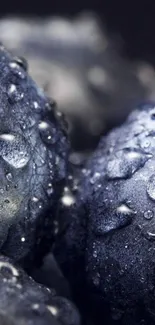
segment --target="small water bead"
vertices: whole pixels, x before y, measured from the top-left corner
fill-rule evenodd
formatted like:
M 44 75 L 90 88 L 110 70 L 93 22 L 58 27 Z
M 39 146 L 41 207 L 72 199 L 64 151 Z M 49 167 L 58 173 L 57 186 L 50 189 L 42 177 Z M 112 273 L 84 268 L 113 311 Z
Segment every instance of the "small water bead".
M 146 148 L 150 147 L 151 144 L 149 139 L 145 139 L 144 141 L 143 139 L 143 146 L 141 147 Z
M 119 222 L 118 223 L 119 227 L 122 227 L 127 225 L 132 222 L 133 216 L 137 213 L 131 209 L 125 204 L 121 204 L 116 210 L 116 214 L 118 218 Z
M 34 213 L 34 215 L 38 215 L 36 214 L 44 208 L 44 201 L 42 199 L 38 198 L 35 196 L 34 196 L 29 200 L 29 204 L 31 211 L 31 213 Z
M 63 195 L 61 199 L 62 204 L 66 206 L 70 206 L 74 204 L 75 202 L 75 198 L 71 192 L 69 188 L 66 187 L 65 186 Z
M 33 104 L 33 106 L 36 112 L 40 113 L 41 109 L 41 108 L 40 104 L 36 101 L 34 101 Z
M 150 130 L 147 134 L 143 134 L 139 136 L 138 143 L 142 150 L 144 150 L 146 152 L 151 152 L 151 151 L 155 144 L 155 141 L 152 129 L 151 132 Z
M 53 225 L 54 223 L 54 234 L 57 235 L 59 231 L 59 224 L 57 220 L 54 220 Z
M 20 135 L 8 134 L 1 134 L 0 137 L 0 154 L 4 160 L 14 167 L 16 169 L 25 167 L 29 161 L 31 157 L 30 153 L 30 149 L 29 145 L 26 141 L 25 138 Z
M 15 69 L 15 68 L 19 68 L 19 66 L 16 62 L 12 62 L 8 65 L 12 68 Z
M 12 70 L 13 74 L 23 80 L 26 78 L 26 75 L 23 70 L 21 70 L 19 65 L 14 61 L 9 64 L 9 65 Z
M 145 219 L 150 220 L 154 217 L 154 211 L 150 210 L 144 212 L 144 217 Z
M 58 314 L 58 309 L 56 307 L 52 306 L 47 306 L 47 308 L 51 313 L 54 317 L 55 316 Z
M 144 233 L 144 235 L 147 239 L 151 241 L 155 241 L 155 230 L 154 232 L 152 231 L 147 231 L 145 235 Z
M 150 116 L 152 120 L 155 120 L 155 106 L 150 112 Z
M 55 127 L 53 127 L 55 126 L 50 124 L 45 121 L 41 121 L 38 126 L 42 139 L 42 140 L 48 144 L 55 144 L 55 143 L 58 139 L 57 131 Z
M 40 200 L 38 198 L 34 196 L 32 199 L 32 201 L 36 203 L 37 202 Z
M 93 186 L 96 182 L 97 181 L 98 181 L 101 176 L 102 175 L 98 172 L 94 172 L 96 173 L 90 178 L 90 182 Z
M 155 200 L 155 174 L 151 175 L 151 176 L 148 181 L 147 186 L 147 193 L 150 199 L 151 198 L 153 200 Z
M 7 173 L 6 176 L 7 179 L 10 183 L 12 181 L 13 177 L 11 173 Z
M 93 252 L 93 257 L 96 258 L 97 258 L 97 251 L 95 249 Z
M 15 63 L 19 65 L 19 66 L 23 68 L 23 70 L 27 71 L 28 69 L 28 63 L 25 58 L 21 57 L 15 57 L 14 59 Z
M 45 121 L 41 121 L 38 126 L 40 130 L 47 130 L 49 128 L 49 124 Z
M 17 269 L 12 265 L 8 262 L 0 262 L 0 271 L 2 274 L 3 270 L 3 269 L 7 271 L 13 275 L 14 277 L 18 277 L 19 275 L 19 273 Z
M 92 281 L 93 279 L 93 283 L 97 288 L 100 284 L 100 274 L 98 272 L 93 276 Z
M 38 102 L 34 101 L 33 104 L 35 109 L 38 109 L 39 107 L 39 106 Z
M 136 150 L 131 150 L 127 148 L 124 149 L 119 151 L 112 155 L 112 157 L 107 163 L 106 173 L 108 178 L 111 179 L 125 179 L 130 177 L 139 169 L 143 167 L 147 160 L 151 158 L 153 156 Z
M 48 184 L 47 192 L 48 196 L 51 196 L 53 193 L 53 188 L 51 183 Z
M 133 213 L 133 209 L 132 211 L 126 204 L 123 204 L 121 205 L 116 209 L 117 213 L 121 213 L 125 215 L 127 215 Z
M 8 89 L 7 93 L 9 98 L 11 101 L 11 103 L 15 103 L 23 99 L 24 98 L 24 94 L 16 85 L 12 84 L 11 84 Z
M 38 310 L 39 308 L 39 304 L 33 304 L 32 307 L 33 310 Z

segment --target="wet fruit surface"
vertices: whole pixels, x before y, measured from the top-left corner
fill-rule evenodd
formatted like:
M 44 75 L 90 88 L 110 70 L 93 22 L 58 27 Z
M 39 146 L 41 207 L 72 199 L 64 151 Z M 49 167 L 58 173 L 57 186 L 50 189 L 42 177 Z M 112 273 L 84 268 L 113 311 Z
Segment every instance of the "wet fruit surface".
M 80 292 L 80 283 L 83 283 L 81 296 L 85 294 L 89 302 L 97 315 L 95 320 L 98 325 L 106 320 L 115 324 L 154 324 L 154 297 L 155 283 L 154 279 L 155 261 L 155 204 L 155 121 L 154 116 L 155 108 L 154 104 L 148 104 L 133 112 L 123 126 L 114 130 L 106 137 L 101 140 L 97 150 L 89 161 L 83 173 L 81 185 L 77 197 L 76 207 L 72 209 L 72 219 L 56 250 L 56 255 L 71 283 L 76 286 L 76 281 L 78 281 L 77 291 Z M 71 257 L 67 260 L 67 256 L 71 251 Z M 78 266 L 78 275 L 75 273 Z
M 0 290 L 1 294 L 0 299 L 0 318 L 1 324 L 5 324 L 10 325 L 14 324 L 19 325 L 24 325 L 28 324 L 35 325 L 80 325 L 80 317 L 76 308 L 68 299 L 58 296 L 54 289 L 50 289 L 36 283 L 32 278 L 28 277 L 24 271 L 13 264 L 11 260 L 4 256 L 0 256 Z
M 41 242 L 41 238 L 45 236 L 45 225 L 49 231 L 52 239 L 53 215 L 57 208 L 57 203 L 62 194 L 63 186 L 66 175 L 66 162 L 68 150 L 68 146 L 65 133 L 55 110 L 40 88 L 34 83 L 27 73 L 27 66 L 24 60 L 12 57 L 1 45 L 0 50 L 0 117 L 0 191 L 0 248 L 6 255 L 18 260 L 26 256 L 29 252 L 33 253 L 34 248 Z

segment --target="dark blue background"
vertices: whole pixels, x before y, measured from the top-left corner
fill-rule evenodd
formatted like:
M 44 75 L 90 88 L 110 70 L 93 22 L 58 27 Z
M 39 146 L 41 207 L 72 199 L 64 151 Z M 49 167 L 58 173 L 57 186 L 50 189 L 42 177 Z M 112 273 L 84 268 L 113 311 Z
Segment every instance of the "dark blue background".
M 91 0 L 52 0 L 50 1 L 46 0 L 42 1 L 30 0 L 22 1 L 24 0 L 5 0 L 0 3 L 0 15 L 13 14 L 27 14 L 44 16 L 47 15 L 57 14 L 73 16 L 83 10 L 92 10 L 98 13 L 112 31 L 117 32 L 122 36 L 125 42 L 125 48 L 128 55 L 139 58 L 146 59 L 155 64 L 155 0 Z

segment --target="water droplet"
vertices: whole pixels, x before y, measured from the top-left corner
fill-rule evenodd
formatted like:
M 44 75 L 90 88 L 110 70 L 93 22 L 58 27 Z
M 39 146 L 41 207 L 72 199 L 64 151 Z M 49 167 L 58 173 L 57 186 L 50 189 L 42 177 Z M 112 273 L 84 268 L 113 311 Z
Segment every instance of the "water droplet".
M 153 200 L 155 200 L 155 175 L 151 175 L 151 176 L 148 181 L 147 186 L 147 192 L 149 197 Z
M 144 214 L 144 218 L 148 220 L 152 219 L 154 216 L 154 211 L 148 210 L 149 211 L 145 211 Z
M 53 193 L 53 188 L 51 187 L 52 188 L 48 188 L 47 191 L 48 196 L 51 196 Z
M 99 172 L 95 172 L 95 175 L 94 173 L 93 177 L 90 178 L 90 182 L 92 185 L 96 183 L 96 182 L 100 177 L 101 176 Z
M 93 252 L 93 257 L 96 258 L 97 258 L 97 251 L 95 249 Z
M 11 173 L 7 173 L 6 176 L 7 179 L 10 183 L 12 181 L 12 177 L 13 178 Z
M 63 195 L 61 199 L 62 204 L 66 206 L 70 206 L 74 204 L 75 202 L 75 198 L 71 192 L 69 188 L 66 187 L 65 186 Z
M 32 215 L 33 215 L 34 218 L 37 217 L 38 213 L 42 212 L 41 211 L 44 207 L 44 201 L 42 199 L 38 198 L 35 196 L 33 196 L 29 201 L 30 210 Z
M 4 202 L 4 203 L 9 204 L 10 202 L 10 200 L 9 199 L 5 199 Z
M 151 113 L 151 119 L 154 120 L 155 120 L 155 112 Z
M 57 132 L 56 128 L 52 125 L 48 123 L 45 121 L 41 121 L 38 126 L 40 131 L 41 136 L 43 141 L 49 144 L 54 144 L 58 139 Z
M 14 103 L 19 101 L 24 98 L 24 93 L 22 91 L 21 92 L 19 88 L 17 88 L 17 86 L 13 84 L 11 84 L 8 89 L 8 96 L 11 101 L 11 103 Z
M 144 139 L 142 145 L 143 148 L 148 148 L 151 144 L 149 140 L 150 139 Z
M 132 221 L 134 216 L 135 216 L 136 212 L 135 212 L 131 209 L 124 203 L 123 203 L 116 209 L 110 213 L 106 214 L 105 213 L 104 220 L 103 218 L 101 223 L 101 220 L 95 228 L 95 233 L 99 235 L 102 235 L 114 230 L 124 227 L 128 226 Z
M 132 176 L 137 170 L 143 167 L 147 160 L 151 158 L 152 156 L 142 152 L 135 150 L 131 150 L 127 148 L 122 150 L 121 150 L 116 153 L 112 155 L 111 159 L 108 161 L 106 170 L 108 179 L 119 179 L 128 178 Z
M 40 200 L 36 197 L 32 197 L 32 201 L 34 202 L 38 202 Z
M 92 281 L 93 279 L 93 283 L 97 288 L 100 284 L 100 274 L 98 272 L 93 276 Z
M 121 204 L 116 210 L 116 215 L 118 219 L 118 226 L 121 227 L 128 225 L 132 221 L 133 217 L 135 214 L 136 213 L 125 204 Z
M 58 121 L 61 126 L 61 127 L 65 134 L 67 134 L 69 129 L 69 124 L 64 114 L 56 109 L 54 109 L 54 113 L 55 117 Z
M 23 70 L 27 71 L 28 69 L 28 64 L 25 58 L 21 57 L 15 57 L 14 59 L 17 64 L 23 68 Z
M 59 231 L 59 224 L 57 220 L 54 220 L 53 224 L 54 226 L 54 234 L 57 235 Z
M 20 135 L 6 134 L 1 134 L 0 137 L 0 154 L 5 161 L 11 165 L 16 168 L 22 168 L 27 165 L 27 164 L 29 161 L 31 156 L 30 153 L 30 149 L 29 145 L 26 141 L 25 138 Z
M 37 310 L 39 309 L 39 304 L 33 304 L 32 307 L 32 309 Z
M 47 308 L 51 313 L 54 317 L 55 316 L 58 314 L 58 309 L 56 307 L 52 306 L 47 306 Z
M 14 61 L 12 63 L 11 61 L 9 65 L 12 70 L 13 74 L 23 80 L 27 77 L 26 76 L 23 70 L 21 70 L 19 65 Z
M 155 239 L 155 232 L 149 231 L 147 231 L 146 234 L 144 234 L 147 239 L 150 240 L 154 241 Z
M 37 101 L 34 101 L 33 104 L 33 106 L 37 113 L 38 111 L 38 114 L 41 110 L 41 107 Z

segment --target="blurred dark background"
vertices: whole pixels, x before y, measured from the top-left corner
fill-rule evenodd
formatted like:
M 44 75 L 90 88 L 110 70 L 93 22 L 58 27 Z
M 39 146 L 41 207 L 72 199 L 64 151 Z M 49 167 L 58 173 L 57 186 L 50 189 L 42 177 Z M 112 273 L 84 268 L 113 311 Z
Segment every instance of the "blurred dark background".
M 49 96 L 55 98 L 60 111 L 64 112 L 69 121 L 72 147 L 77 151 L 88 151 L 95 148 L 101 136 L 112 128 L 121 124 L 128 115 L 130 111 L 145 101 L 151 100 L 155 101 L 155 39 L 154 35 L 155 25 L 155 0 L 132 0 L 128 1 L 122 0 L 74 0 L 37 1 L 29 0 L 25 1 L 17 0 L 6 0 L 1 3 L 0 12 L 0 36 L 0 40 L 15 55 L 25 56 L 29 63 L 29 72 L 34 79 L 46 92 Z M 80 13 L 93 13 L 93 18 L 80 18 Z M 56 15 L 56 23 L 53 22 Z M 34 19 L 36 18 L 48 18 L 46 19 Z
M 79 0 L 68 0 L 64 1 L 60 0 L 52 1 L 47 0 L 41 1 L 33 1 L 29 0 L 25 1 L 15 0 L 11 1 L 7 0 L 1 3 L 0 12 L 1 16 L 10 14 L 19 15 L 35 15 L 40 16 L 59 15 L 63 15 L 71 17 L 83 11 L 87 10 L 94 11 L 100 15 L 101 19 L 103 19 L 109 29 L 115 33 L 119 33 L 125 43 L 125 49 L 128 55 L 132 57 L 136 57 L 144 59 L 154 63 L 155 59 L 155 39 L 154 35 L 155 31 L 155 1 L 151 0 L 132 0 L 128 1 L 120 0 L 115 1 L 113 0 Z

